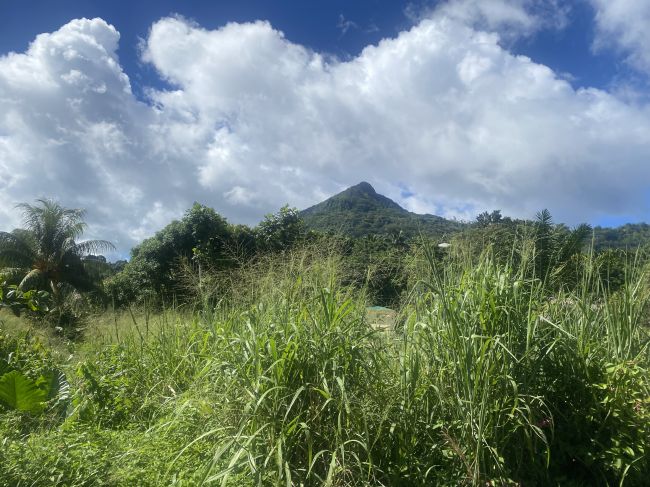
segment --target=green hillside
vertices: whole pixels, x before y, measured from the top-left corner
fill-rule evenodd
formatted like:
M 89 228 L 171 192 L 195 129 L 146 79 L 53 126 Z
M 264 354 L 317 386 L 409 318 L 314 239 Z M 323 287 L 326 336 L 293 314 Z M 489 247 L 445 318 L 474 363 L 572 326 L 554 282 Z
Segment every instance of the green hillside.
M 598 226 L 594 228 L 594 245 L 597 250 L 612 249 L 614 248 L 633 249 L 650 244 L 650 226 L 646 223 L 629 223 L 618 227 L 612 228 L 602 227 Z
M 376 192 L 368 182 L 362 182 L 341 192 L 318 204 L 304 210 L 300 214 L 307 228 L 318 231 L 339 233 L 357 237 L 372 234 L 390 234 L 402 231 L 405 236 L 410 237 L 415 236 L 421 233 L 427 235 L 443 235 L 459 231 L 466 225 L 437 216 L 426 214 L 422 215 L 409 212 L 390 199 Z

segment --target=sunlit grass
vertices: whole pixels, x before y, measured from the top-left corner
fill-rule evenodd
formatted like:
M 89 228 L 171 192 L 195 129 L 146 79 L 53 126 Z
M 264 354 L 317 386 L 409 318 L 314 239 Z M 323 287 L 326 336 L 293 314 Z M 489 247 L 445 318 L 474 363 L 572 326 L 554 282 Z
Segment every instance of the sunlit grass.
M 489 250 L 479 256 L 459 248 L 441 254 L 426 246 L 412 261 L 412 290 L 401 306 L 393 329 L 377 330 L 367 320 L 365 291 L 341 285 L 344 263 L 336 252 L 309 249 L 254 262 L 235 274 L 204 273 L 199 283 L 189 269 L 187 283 L 197 291 L 194 306 L 112 311 L 88 319 L 82 344 L 73 345 L 76 355 L 66 367 L 75 393 L 66 418 L 20 437 L 18 424 L 6 420 L 0 433 L 8 446 L 0 455 L 2 473 L 16 485 L 93 485 L 100 476 L 107 485 L 201 485 L 640 485 L 650 466 L 646 449 L 650 441 L 650 395 L 648 373 L 647 280 L 643 266 L 630 262 L 624 286 L 614 291 L 602 280 L 590 255 L 576 286 L 557 287 L 534 277 L 532 249 L 526 248 L 497 259 Z M 7 319 L 3 327 L 17 334 L 27 331 L 25 322 Z

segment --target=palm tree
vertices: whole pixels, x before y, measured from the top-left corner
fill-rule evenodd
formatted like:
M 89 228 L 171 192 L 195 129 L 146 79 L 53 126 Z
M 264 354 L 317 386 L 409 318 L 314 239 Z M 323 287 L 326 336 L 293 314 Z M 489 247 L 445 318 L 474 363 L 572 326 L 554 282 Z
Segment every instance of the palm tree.
M 56 202 L 48 199 L 40 199 L 35 206 L 25 203 L 16 206 L 23 211 L 24 229 L 17 229 L 11 232 L 0 232 L 0 274 L 18 284 L 21 290 L 37 289 L 50 291 L 55 302 L 59 302 L 62 291 L 71 288 L 80 292 L 86 292 L 98 289 L 88 270 L 83 258 L 88 255 L 115 248 L 110 242 L 99 240 L 76 241 L 83 233 L 86 228 L 84 220 L 85 210 L 64 208 Z
M 534 233 L 536 253 L 535 260 L 536 274 L 541 278 L 554 280 L 557 284 L 575 281 L 576 265 L 576 257 L 580 255 L 592 230 L 588 224 L 580 224 L 572 230 L 563 225 L 555 225 L 549 211 L 545 209 L 537 213 L 534 228 Z

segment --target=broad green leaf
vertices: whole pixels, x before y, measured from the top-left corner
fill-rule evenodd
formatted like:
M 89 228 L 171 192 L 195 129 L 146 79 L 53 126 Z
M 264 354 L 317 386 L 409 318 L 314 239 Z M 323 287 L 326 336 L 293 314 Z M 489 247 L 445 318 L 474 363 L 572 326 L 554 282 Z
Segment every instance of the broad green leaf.
M 18 371 L 13 371 L 7 373 L 0 377 L 0 400 L 12 409 L 28 412 L 37 412 L 43 409 L 44 402 L 47 398 L 47 391 L 37 386 L 36 382 L 26 377 Z

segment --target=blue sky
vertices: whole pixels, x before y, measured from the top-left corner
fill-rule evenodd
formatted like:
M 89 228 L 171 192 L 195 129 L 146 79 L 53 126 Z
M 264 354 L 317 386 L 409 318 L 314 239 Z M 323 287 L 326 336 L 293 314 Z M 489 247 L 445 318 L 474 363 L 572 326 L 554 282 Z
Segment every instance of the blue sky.
M 114 25 L 121 33 L 121 44 L 118 53 L 125 70 L 132 78 L 134 86 L 160 84 L 160 79 L 139 61 L 138 40 L 145 38 L 153 22 L 161 18 L 172 15 L 181 15 L 198 23 L 204 28 L 213 29 L 230 22 L 248 22 L 258 20 L 268 20 L 276 28 L 284 32 L 288 38 L 316 50 L 343 57 L 356 55 L 368 44 L 375 43 L 387 36 L 394 36 L 412 23 L 404 13 L 408 2 L 380 1 L 366 1 L 352 2 L 343 0 L 323 1 L 181 1 L 177 0 L 143 1 L 107 0 L 15 1 L 4 1 L 0 21 L 0 48 L 2 52 L 23 51 L 38 33 L 54 31 L 72 19 L 84 17 L 89 18 L 99 17 Z
M 184 1 L 162 0 L 156 1 L 94 0 L 22 1 L 4 0 L 0 20 L 0 52 L 23 51 L 38 33 L 54 31 L 72 19 L 100 17 L 115 26 L 121 34 L 121 43 L 118 53 L 125 70 L 130 76 L 136 90 L 142 85 L 158 85 L 161 79 L 139 60 L 138 40 L 145 38 L 153 22 L 161 18 L 176 14 L 197 22 L 206 29 L 218 28 L 229 22 L 248 22 L 258 20 L 268 20 L 291 40 L 316 50 L 345 58 L 357 55 L 367 44 L 374 44 L 386 37 L 392 37 L 413 24 L 411 12 L 422 12 L 442 2 L 411 2 L 368 0 L 351 2 L 344 0 L 312 1 Z M 572 7 L 568 14 L 569 20 L 565 28 L 544 30 L 536 35 L 508 43 L 513 52 L 525 55 L 560 72 L 572 75 L 571 81 L 574 86 L 588 86 L 606 88 L 620 76 L 631 76 L 630 71 L 610 49 L 593 52 L 595 9 L 585 0 L 563 2 Z
M 19 224 L 12 205 L 40 197 L 55 197 L 68 206 L 87 207 L 93 236 L 113 235 L 122 252 L 180 215 L 196 200 L 214 207 L 232 221 L 252 224 L 286 203 L 303 208 L 363 179 L 411 210 L 470 220 L 481 211 L 499 208 L 506 214 L 527 218 L 547 206 L 559 221 L 610 225 L 648 219 L 650 105 L 648 96 L 650 3 L 645 0 L 449 0 L 436 2 L 340 1 L 224 1 L 220 2 L 140 1 L 1 1 L 0 6 L 0 229 Z

